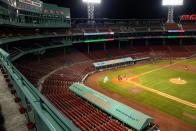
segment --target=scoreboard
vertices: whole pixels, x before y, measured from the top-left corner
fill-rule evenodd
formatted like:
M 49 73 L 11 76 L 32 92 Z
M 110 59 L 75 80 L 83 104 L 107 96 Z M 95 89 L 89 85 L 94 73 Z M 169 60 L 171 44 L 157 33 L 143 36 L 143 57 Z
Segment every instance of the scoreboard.
M 25 4 L 26 4 L 37 7 L 42 7 L 42 2 L 41 1 L 37 1 L 27 0 L 18 0 L 18 2 Z
M 16 4 L 17 2 L 17 8 L 23 10 L 34 12 L 41 12 L 42 10 L 43 2 L 38 0 L 17 0 Z

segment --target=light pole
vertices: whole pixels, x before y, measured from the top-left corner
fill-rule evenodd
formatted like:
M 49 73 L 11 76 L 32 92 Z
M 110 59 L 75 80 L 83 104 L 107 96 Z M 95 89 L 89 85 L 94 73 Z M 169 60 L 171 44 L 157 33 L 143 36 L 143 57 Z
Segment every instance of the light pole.
M 83 0 L 83 2 L 87 4 L 88 17 L 89 23 L 94 23 L 93 19 L 95 18 L 95 6 L 96 4 L 100 4 L 101 2 L 101 0 Z
M 174 7 L 177 6 L 182 6 L 183 4 L 183 0 L 162 0 L 162 4 L 163 6 L 167 6 L 168 8 L 168 14 L 167 23 L 174 23 Z

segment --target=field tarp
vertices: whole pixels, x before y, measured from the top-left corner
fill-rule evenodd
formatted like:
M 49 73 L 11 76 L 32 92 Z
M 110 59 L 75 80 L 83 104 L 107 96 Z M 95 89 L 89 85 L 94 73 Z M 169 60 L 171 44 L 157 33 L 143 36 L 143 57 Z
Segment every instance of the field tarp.
M 70 85 L 70 90 L 78 95 L 96 106 L 107 113 L 124 123 L 134 128 L 139 131 L 143 129 L 150 123 L 154 121 L 154 119 L 132 108 L 121 103 L 106 96 L 82 84 L 76 83 L 71 86 Z

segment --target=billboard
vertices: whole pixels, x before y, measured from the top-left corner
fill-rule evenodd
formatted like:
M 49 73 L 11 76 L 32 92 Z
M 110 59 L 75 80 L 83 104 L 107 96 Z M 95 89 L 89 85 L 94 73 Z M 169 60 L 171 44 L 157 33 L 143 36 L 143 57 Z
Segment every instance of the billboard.
M 176 6 L 183 5 L 183 0 L 162 0 L 162 5 L 167 6 Z
M 196 21 L 196 14 L 191 14 L 193 15 L 184 15 L 180 16 L 180 21 Z

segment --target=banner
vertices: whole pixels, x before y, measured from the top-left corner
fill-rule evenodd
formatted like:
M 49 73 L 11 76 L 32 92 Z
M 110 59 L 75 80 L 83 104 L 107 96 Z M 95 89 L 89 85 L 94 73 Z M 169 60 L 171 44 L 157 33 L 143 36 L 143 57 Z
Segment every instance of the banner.
M 180 16 L 180 21 L 196 21 L 196 14 L 191 14 L 193 15 L 184 15 Z

